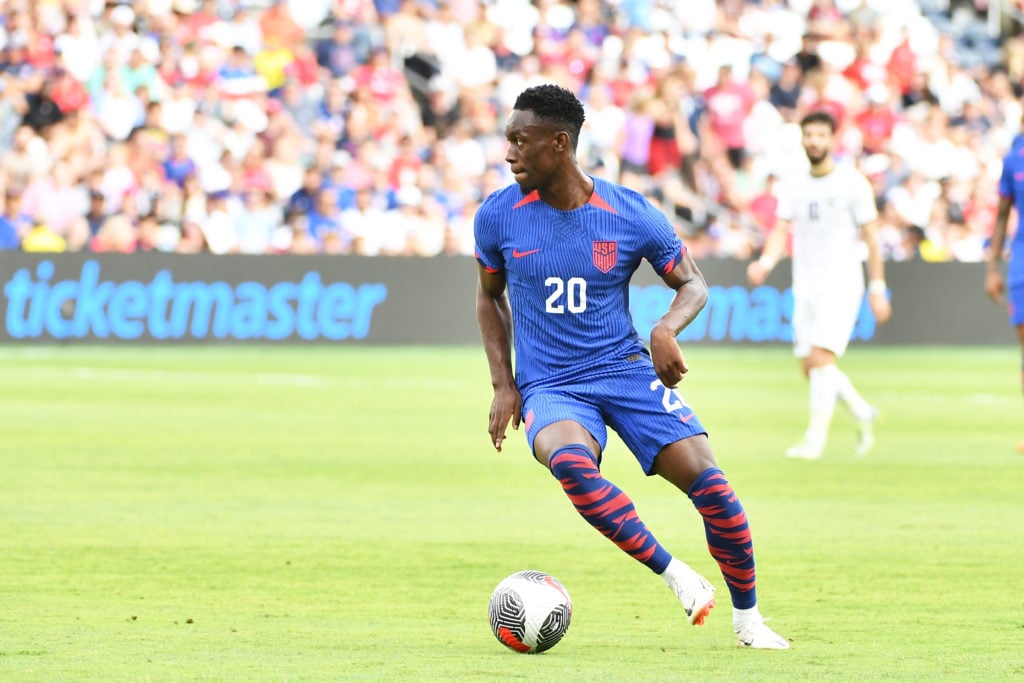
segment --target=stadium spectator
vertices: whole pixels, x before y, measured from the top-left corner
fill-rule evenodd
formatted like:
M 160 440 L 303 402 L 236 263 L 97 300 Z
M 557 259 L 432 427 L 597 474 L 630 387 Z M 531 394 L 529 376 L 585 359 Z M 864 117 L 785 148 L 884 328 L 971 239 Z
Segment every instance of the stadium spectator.
M 645 191 L 649 168 L 649 163 L 655 124 L 651 111 L 654 95 L 652 91 L 646 88 L 639 88 L 632 93 L 626 108 L 620 152 L 620 180 L 623 185 L 639 191 Z
M 755 101 L 755 95 L 748 82 L 737 81 L 733 75 L 733 67 L 728 63 L 719 68 L 717 83 L 705 92 L 704 97 L 708 114 L 708 127 L 714 138 L 724 151 L 734 168 L 739 168 L 746 145 L 744 130 L 744 123 L 753 108 Z
M 884 84 L 876 83 L 867 88 L 866 95 L 868 107 L 855 116 L 854 123 L 861 136 L 861 151 L 868 155 L 885 151 L 891 138 L 897 122 L 896 114 L 889 106 L 889 94 L 888 89 Z
M 337 202 L 337 195 L 329 190 L 324 189 L 319 191 L 315 197 L 313 210 L 309 212 L 307 229 L 310 237 L 319 250 L 329 253 L 348 253 L 351 249 L 351 235 L 345 228 L 341 217 L 342 212 Z
M 747 206 L 748 212 L 757 228 L 762 232 L 761 242 L 774 227 L 776 223 L 778 200 L 777 190 L 778 176 L 770 173 L 765 179 L 761 191 L 751 198 Z
M 85 217 L 89 232 L 90 239 L 98 232 L 102 223 L 106 216 L 104 209 L 105 200 L 104 195 L 100 192 L 92 190 L 86 190 L 88 201 L 88 208 L 86 212 Z
M 696 138 L 681 108 L 687 94 L 685 84 L 679 76 L 674 74 L 668 74 L 660 80 L 655 89 L 653 98 L 648 105 L 648 112 L 653 120 L 654 125 L 651 135 L 647 166 L 647 173 L 656 181 L 668 174 L 682 173 L 684 156 L 692 155 L 697 149 Z
M 54 253 L 67 251 L 67 243 L 65 238 L 57 234 L 44 223 L 33 220 L 33 225 L 22 239 L 21 247 L 23 251 L 30 253 Z
M 0 14 L 0 186 L 29 187 L 67 160 L 77 201 L 67 205 L 95 236 L 104 218 L 118 214 L 129 192 L 132 223 L 153 213 L 165 237 L 177 230 L 180 252 L 197 248 L 211 214 L 194 210 L 209 195 L 230 189 L 239 204 L 245 182 L 271 188 L 269 203 L 281 222 L 307 170 L 315 168 L 346 210 L 364 185 L 393 212 L 416 155 L 421 163 L 414 186 L 442 203 L 446 222 L 460 221 L 465 207 L 510 180 L 501 160 L 501 128 L 516 93 L 544 81 L 564 84 L 579 94 L 590 114 L 579 145 L 594 172 L 682 208 L 667 206 L 677 227 L 711 256 L 735 253 L 733 238 L 749 230 L 750 206 L 768 172 L 782 177 L 801 168 L 796 119 L 822 107 L 841 120 L 838 153 L 888 168 L 870 176 L 879 197 L 901 186 L 910 170 L 923 174 L 929 182 L 956 181 L 964 220 L 917 226 L 932 233 L 923 250 L 931 258 L 975 259 L 977 242 L 992 229 L 980 218 L 996 210 L 995 176 L 1020 120 L 1024 73 L 1024 40 L 1007 35 L 999 52 L 981 14 L 960 7 L 955 22 L 940 7 L 844 1 L 620 3 L 603 0 L 439 4 L 425 0 L 319 0 L 301 3 L 276 0 L 121 0 L 107 3 L 9 3 Z M 714 220 L 693 220 L 692 206 L 707 202 Z M 197 177 L 201 193 L 183 191 L 183 179 Z M 85 248 L 85 241 L 68 234 L 67 250 Z M 252 162 L 252 147 L 263 147 L 259 163 Z M 104 193 L 102 213 L 90 193 Z M 390 252 L 423 252 L 409 244 Z M 185 152 L 169 141 L 185 136 Z
M 21 248 L 22 238 L 28 234 L 32 227 L 32 218 L 23 212 L 21 205 L 21 198 L 22 192 L 21 188 L 14 186 L 9 186 L 5 192 L 3 213 L 0 217 L 0 250 L 16 250 Z
M 14 134 L 11 147 L 7 150 L 0 161 L 0 167 L 3 171 L 7 184 L 13 186 L 26 186 L 30 179 L 46 172 L 50 163 L 48 144 L 30 126 L 20 125 Z
M 79 251 L 85 244 L 89 236 L 88 225 L 85 219 L 86 210 L 83 197 L 74 184 L 74 171 L 70 159 L 61 159 L 54 164 L 51 172 L 34 177 L 25 189 L 21 199 L 21 209 L 25 214 L 33 216 L 54 232 L 67 240 L 67 248 L 72 251 Z
M 235 232 L 237 236 L 239 253 L 247 254 L 270 254 L 276 231 L 283 223 L 283 217 L 278 208 L 271 203 L 268 190 L 255 185 L 244 187 L 241 210 L 235 216 Z
M 188 151 L 187 136 L 180 133 L 171 137 L 170 144 L 170 150 L 162 165 L 164 176 L 167 180 L 174 183 L 180 187 L 184 187 L 186 180 L 195 176 L 196 170 L 196 164 L 190 157 Z
M 318 65 L 328 69 L 332 78 L 339 79 L 350 75 L 358 65 L 367 63 L 372 45 L 368 30 L 359 31 L 351 20 L 341 19 L 334 22 L 334 28 L 331 37 L 318 40 L 315 48 Z
M 240 211 L 237 203 L 229 201 L 231 196 L 229 190 L 221 190 L 210 194 L 206 197 L 205 212 L 197 215 L 195 219 L 199 226 L 208 251 L 215 254 L 225 254 L 239 251 L 238 236 L 235 229 L 236 221 L 235 215 Z

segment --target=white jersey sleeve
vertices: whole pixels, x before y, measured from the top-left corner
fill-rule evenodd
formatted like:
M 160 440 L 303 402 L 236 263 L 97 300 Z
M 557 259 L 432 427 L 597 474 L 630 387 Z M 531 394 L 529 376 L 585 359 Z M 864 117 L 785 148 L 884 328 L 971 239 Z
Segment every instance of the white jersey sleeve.
M 777 219 L 789 221 L 796 219 L 794 198 L 792 195 L 791 182 L 787 180 L 782 180 L 779 184 L 777 194 L 777 200 L 776 215 Z

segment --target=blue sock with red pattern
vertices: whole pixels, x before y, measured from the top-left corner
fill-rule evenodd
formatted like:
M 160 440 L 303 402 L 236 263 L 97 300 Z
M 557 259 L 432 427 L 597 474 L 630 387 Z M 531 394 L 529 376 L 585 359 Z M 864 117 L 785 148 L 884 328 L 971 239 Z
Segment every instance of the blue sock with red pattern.
M 743 507 L 721 470 L 717 468 L 709 468 L 700 475 L 690 488 L 688 494 L 695 507 L 703 518 L 709 551 L 718 563 L 731 595 L 733 606 L 740 609 L 747 609 L 756 605 L 755 566 L 751 533 Z
M 560 482 L 564 491 L 583 518 L 625 552 L 658 574 L 663 573 L 671 560 L 671 555 L 662 547 L 640 519 L 630 498 L 623 491 L 603 477 L 597 466 L 596 456 L 583 444 L 570 444 L 555 451 L 549 461 L 551 472 Z

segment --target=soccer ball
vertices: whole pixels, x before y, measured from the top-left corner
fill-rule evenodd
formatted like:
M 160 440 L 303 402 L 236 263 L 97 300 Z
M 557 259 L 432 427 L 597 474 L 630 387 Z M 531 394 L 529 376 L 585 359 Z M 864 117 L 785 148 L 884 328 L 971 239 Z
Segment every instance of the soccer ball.
M 534 654 L 550 649 L 560 641 L 569 627 L 572 611 L 570 596 L 564 586 L 554 577 L 544 572 L 535 570 L 525 570 L 510 575 L 500 582 L 492 594 L 489 605 L 489 621 L 495 637 L 507 647 L 521 653 Z

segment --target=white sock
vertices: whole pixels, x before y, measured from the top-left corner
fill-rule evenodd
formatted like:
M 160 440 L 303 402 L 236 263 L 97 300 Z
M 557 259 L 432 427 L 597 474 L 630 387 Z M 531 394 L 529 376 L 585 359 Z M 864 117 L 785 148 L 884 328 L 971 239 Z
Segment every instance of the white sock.
M 823 446 L 826 441 L 838 394 L 835 374 L 829 371 L 835 365 L 828 365 L 809 369 L 809 423 L 805 438 L 808 442 L 817 446 Z
M 835 365 L 827 365 L 826 368 L 834 375 L 838 399 L 845 404 L 854 418 L 859 421 L 869 420 L 872 416 L 872 409 L 870 405 L 858 392 L 846 374 Z
M 667 585 L 670 585 L 671 581 L 674 577 L 678 577 L 688 571 L 692 571 L 687 564 L 673 557 L 666 569 L 661 573 L 659 575 Z
M 733 623 L 736 628 L 744 624 L 753 623 L 763 621 L 757 606 L 747 609 L 743 609 L 733 608 Z

